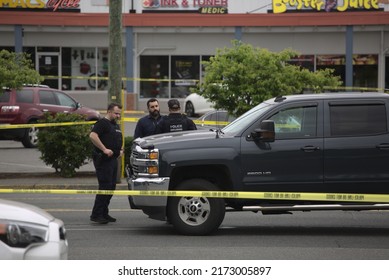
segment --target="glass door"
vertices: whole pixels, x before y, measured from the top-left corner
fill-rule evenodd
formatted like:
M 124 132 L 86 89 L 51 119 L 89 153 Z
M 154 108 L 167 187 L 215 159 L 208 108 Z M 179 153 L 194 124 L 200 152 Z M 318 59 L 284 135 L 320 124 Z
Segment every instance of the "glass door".
M 60 79 L 61 74 L 60 55 L 59 53 L 46 53 L 38 52 L 36 62 L 37 60 L 37 71 L 38 69 L 40 75 L 44 77 L 44 81 L 41 83 L 55 89 L 60 89 L 59 87 L 61 83 L 61 77 Z

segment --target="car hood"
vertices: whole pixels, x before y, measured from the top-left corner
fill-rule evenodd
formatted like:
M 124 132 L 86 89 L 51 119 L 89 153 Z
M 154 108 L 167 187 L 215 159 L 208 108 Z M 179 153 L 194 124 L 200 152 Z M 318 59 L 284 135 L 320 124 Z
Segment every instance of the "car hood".
M 32 205 L 13 201 L 0 199 L 0 219 L 17 221 L 26 222 L 44 225 L 48 225 L 50 221 L 54 220 L 55 218 L 44 210 Z

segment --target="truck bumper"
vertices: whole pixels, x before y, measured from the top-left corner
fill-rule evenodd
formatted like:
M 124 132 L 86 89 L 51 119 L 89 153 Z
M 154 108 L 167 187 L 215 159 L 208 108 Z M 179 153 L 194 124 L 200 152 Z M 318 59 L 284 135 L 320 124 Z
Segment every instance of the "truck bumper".
M 129 196 L 129 202 L 132 209 L 140 209 L 152 219 L 162 220 L 166 220 L 166 216 L 167 196 Z M 148 191 L 163 190 L 165 191 L 169 189 L 170 178 L 134 178 L 131 173 L 131 172 L 128 168 L 126 169 L 127 175 L 128 189 L 138 191 Z

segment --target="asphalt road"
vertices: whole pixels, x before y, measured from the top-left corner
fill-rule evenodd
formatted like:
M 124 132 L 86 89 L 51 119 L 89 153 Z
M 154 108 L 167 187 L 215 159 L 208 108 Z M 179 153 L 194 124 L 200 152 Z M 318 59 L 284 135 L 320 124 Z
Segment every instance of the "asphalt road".
M 94 200 L 94 195 L 81 195 L 76 197 L 68 195 L 20 194 L 2 194 L 0 197 L 33 204 L 45 209 L 65 222 L 70 249 L 69 260 L 102 260 L 106 259 L 119 260 L 129 259 L 138 260 L 192 260 L 236 259 L 245 260 L 259 260 L 263 259 L 274 260 L 370 260 L 389 259 L 389 213 L 385 211 L 347 212 L 336 211 L 308 212 L 298 212 L 292 215 L 264 215 L 248 212 L 228 213 L 220 228 L 214 235 L 197 237 L 177 235 L 171 225 L 164 222 L 149 219 L 140 211 L 130 209 L 126 197 L 114 196 L 109 211 L 119 221 L 105 225 L 92 224 L 89 220 L 90 210 Z

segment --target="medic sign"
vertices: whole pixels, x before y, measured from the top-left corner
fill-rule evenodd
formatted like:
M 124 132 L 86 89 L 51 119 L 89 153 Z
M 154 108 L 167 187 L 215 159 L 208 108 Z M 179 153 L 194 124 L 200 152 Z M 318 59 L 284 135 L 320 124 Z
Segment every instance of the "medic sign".
M 228 0 L 142 0 L 142 5 L 143 9 L 148 10 L 158 10 L 163 11 L 170 10 L 179 11 L 190 10 L 192 11 L 197 10 L 201 13 L 210 14 L 224 14 L 228 12 L 227 7 L 228 9 Z
M 349 10 L 380 10 L 379 4 L 382 3 L 387 2 L 387 0 L 273 0 L 273 13 L 282 13 L 293 10 L 293 11 L 298 10 L 306 11 L 309 10 L 322 11 L 329 12 L 334 11 L 343 12 Z
M 64 10 L 79 9 L 79 4 L 81 0 L 46 0 L 48 1 L 42 0 L 0 0 L 0 9 L 4 9 L 7 8 L 7 10 L 16 9 L 20 10 L 21 9 L 27 9 L 48 10 L 56 11 L 59 10 Z

